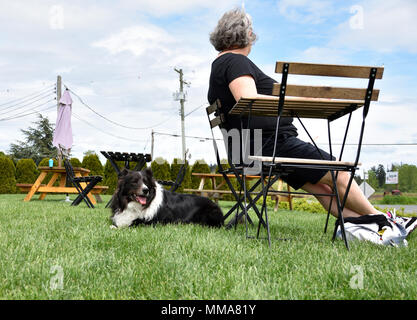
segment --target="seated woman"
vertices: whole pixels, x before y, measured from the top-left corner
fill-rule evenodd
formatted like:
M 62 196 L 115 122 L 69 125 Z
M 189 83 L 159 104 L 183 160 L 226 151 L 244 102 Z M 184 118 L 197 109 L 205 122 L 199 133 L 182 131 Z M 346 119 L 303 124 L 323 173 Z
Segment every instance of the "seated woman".
M 210 104 L 219 99 L 226 118 L 225 130 L 236 129 L 240 130 L 241 126 L 239 116 L 226 115 L 241 97 L 271 97 L 273 85 L 276 81 L 261 71 L 248 57 L 256 38 L 255 34 L 252 29 L 252 22 L 250 16 L 240 9 L 235 9 L 225 13 L 218 22 L 216 28 L 210 35 L 210 42 L 219 53 L 212 64 L 208 94 L 208 100 Z M 292 124 L 293 118 L 280 118 L 279 135 L 277 141 L 277 156 L 282 157 L 321 159 L 320 152 L 312 145 L 297 138 L 297 128 Z M 332 178 L 330 171 L 312 169 L 300 169 L 282 178 L 294 189 L 301 189 L 314 194 L 331 194 L 333 185 Z M 343 217 L 358 217 L 362 215 L 377 214 L 386 214 L 376 210 L 364 195 L 355 181 L 353 180 L 343 212 Z M 271 157 L 274 149 L 276 119 L 272 118 L 251 116 L 249 129 L 262 129 L 262 155 Z M 349 172 L 339 172 L 336 183 L 341 199 L 344 196 L 350 176 Z M 330 212 L 337 217 L 338 212 L 336 201 L 331 201 L 331 196 L 315 196 L 327 211 L 331 202 Z M 407 226 L 407 231 L 411 232 L 417 225 L 417 218 L 398 218 L 399 222 Z M 323 150 L 319 150 L 325 158 L 330 159 L 330 155 Z

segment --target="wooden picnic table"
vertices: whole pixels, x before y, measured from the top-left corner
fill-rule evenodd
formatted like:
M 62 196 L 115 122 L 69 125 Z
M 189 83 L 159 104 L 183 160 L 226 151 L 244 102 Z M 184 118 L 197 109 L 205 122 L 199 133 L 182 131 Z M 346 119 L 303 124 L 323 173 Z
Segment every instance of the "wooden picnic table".
M 226 182 L 222 174 L 210 173 L 192 173 L 193 176 L 200 178 L 200 181 L 198 189 L 184 189 L 185 192 L 190 192 L 195 193 L 199 195 L 209 197 L 213 197 L 217 201 L 222 194 L 232 194 L 231 190 L 227 189 L 222 189 Z M 275 200 L 275 205 L 274 210 L 275 212 L 278 208 L 279 201 L 285 201 L 289 203 L 290 210 L 292 210 L 292 200 L 293 196 L 291 194 L 285 195 L 281 195 L 276 192 L 283 191 L 283 182 L 280 178 L 278 181 L 278 185 L 276 189 L 270 189 L 268 194 L 271 198 Z M 246 175 L 246 180 L 258 180 L 261 176 L 251 175 Z M 206 180 L 211 181 L 211 189 L 206 189 L 204 188 Z M 234 179 L 236 178 L 233 174 L 229 174 L 226 176 L 230 179 Z M 287 185 L 288 192 L 290 191 L 290 187 Z M 217 182 L 220 180 L 219 184 Z
M 28 191 L 28 192 L 24 200 L 26 202 L 31 200 L 35 193 L 41 193 L 38 199 L 42 200 L 50 193 L 58 193 L 60 194 L 65 193 L 78 194 L 77 188 L 73 187 L 66 187 L 66 178 L 67 174 L 64 167 L 46 167 L 42 166 L 38 168 L 40 173 L 36 181 L 32 184 L 17 184 L 15 185 L 25 192 Z M 95 186 L 88 195 L 89 198 L 93 204 L 97 203 L 93 196 L 94 195 L 100 202 L 101 200 L 99 196 L 103 191 L 108 190 L 108 186 Z M 74 173 L 76 177 L 80 177 L 89 176 L 90 170 L 84 168 L 74 167 Z M 48 173 L 53 173 L 49 181 L 44 181 L 47 177 Z M 59 181 L 59 186 L 54 186 L 56 181 Z

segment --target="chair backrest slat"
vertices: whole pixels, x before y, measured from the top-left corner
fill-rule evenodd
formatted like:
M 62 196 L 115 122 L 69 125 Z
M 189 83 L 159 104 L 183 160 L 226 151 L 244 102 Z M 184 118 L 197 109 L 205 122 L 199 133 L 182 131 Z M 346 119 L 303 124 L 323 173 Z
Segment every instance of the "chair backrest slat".
M 352 100 L 364 100 L 367 90 L 364 88 L 346 88 L 340 87 L 318 86 L 294 85 L 287 84 L 286 92 L 286 96 L 317 98 L 337 99 Z M 272 95 L 279 96 L 280 84 L 278 83 L 274 83 L 273 88 Z M 373 101 L 377 101 L 379 96 L 379 90 L 374 88 L 371 99 Z
M 320 76 L 340 77 L 361 78 L 369 78 L 371 69 L 374 67 L 366 66 L 355 66 L 343 65 L 321 64 L 306 63 L 290 62 L 277 62 L 275 72 L 278 73 L 282 73 L 283 69 L 284 63 L 289 63 L 288 73 L 291 74 L 303 75 Z M 377 67 L 376 79 L 382 79 L 384 67 Z
M 220 125 L 223 122 L 220 115 L 219 117 L 217 117 L 212 120 L 210 120 L 211 129 L 212 128 L 213 128 Z
M 218 110 L 218 107 L 217 102 L 214 102 L 213 104 L 206 108 L 207 114 L 209 115 Z

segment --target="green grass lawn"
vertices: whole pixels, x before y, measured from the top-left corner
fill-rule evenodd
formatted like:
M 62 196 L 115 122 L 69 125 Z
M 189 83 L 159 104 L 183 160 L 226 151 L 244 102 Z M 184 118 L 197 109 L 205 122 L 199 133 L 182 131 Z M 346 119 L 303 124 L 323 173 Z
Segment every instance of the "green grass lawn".
M 214 229 L 191 225 L 150 226 L 116 230 L 110 229 L 109 210 L 103 207 L 110 197 L 104 196 L 104 201 L 93 210 L 87 208 L 84 203 L 77 207 L 70 207 L 68 203 L 63 202 L 64 196 L 48 196 L 44 201 L 34 200 L 28 203 L 23 202 L 24 195 L 0 195 L 0 299 L 355 299 L 417 299 L 417 243 L 416 234 L 410 235 L 408 248 L 381 247 L 370 243 L 352 243 L 351 250 L 347 251 L 339 239 L 333 244 L 330 240 L 334 222 L 332 217 L 330 232 L 323 234 L 325 215 L 290 211 L 270 212 L 270 222 L 273 239 L 271 249 L 265 240 L 246 239 L 244 224 L 239 225 L 236 230 Z M 225 212 L 230 203 L 222 203 Z M 251 234 L 256 233 L 256 227 L 251 227 Z M 284 242 L 276 238 L 290 238 Z

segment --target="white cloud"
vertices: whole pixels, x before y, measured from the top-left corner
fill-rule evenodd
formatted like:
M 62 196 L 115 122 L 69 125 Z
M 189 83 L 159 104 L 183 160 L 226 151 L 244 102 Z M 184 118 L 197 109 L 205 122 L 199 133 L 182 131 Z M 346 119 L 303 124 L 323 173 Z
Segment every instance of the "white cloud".
M 175 43 L 175 39 L 166 31 L 156 26 L 148 24 L 149 25 L 139 25 L 123 29 L 121 32 L 112 35 L 106 39 L 98 41 L 92 44 L 93 46 L 106 48 L 110 53 L 115 54 L 125 51 L 128 51 L 137 56 L 141 55 L 147 51 L 152 50 L 159 50 L 166 54 L 170 54 L 169 46 Z
M 280 0 L 277 4 L 280 14 L 284 16 L 288 19 L 294 22 L 305 24 L 316 24 L 324 22 L 334 11 L 332 1 L 326 0 Z
M 217 1 L 195 0 L 174 0 L 122 0 L 121 2 L 123 6 L 130 7 L 134 7 L 139 9 L 143 12 L 145 12 L 154 16 L 158 17 L 166 15 L 183 13 L 198 9 L 206 9 L 214 10 L 217 12 L 222 12 L 226 10 L 231 8 L 236 5 L 241 5 L 242 1 L 240 0 L 227 0 Z
M 417 33 L 411 30 L 417 30 L 417 2 L 414 0 L 403 0 L 387 1 L 367 0 L 358 5 L 363 8 L 363 28 L 352 28 L 350 24 L 350 19 L 339 25 L 332 40 L 329 44 L 330 47 L 336 46 L 340 48 L 351 48 L 355 50 L 366 49 L 381 52 L 407 51 L 413 53 L 417 53 Z

